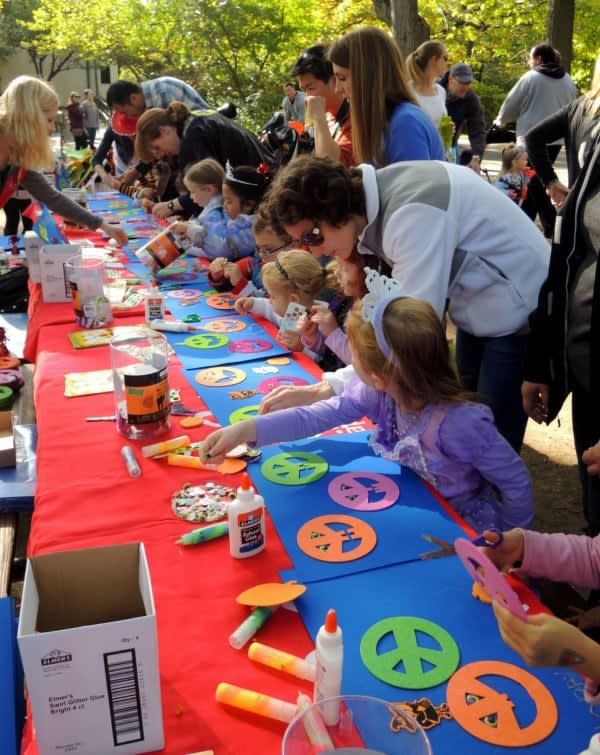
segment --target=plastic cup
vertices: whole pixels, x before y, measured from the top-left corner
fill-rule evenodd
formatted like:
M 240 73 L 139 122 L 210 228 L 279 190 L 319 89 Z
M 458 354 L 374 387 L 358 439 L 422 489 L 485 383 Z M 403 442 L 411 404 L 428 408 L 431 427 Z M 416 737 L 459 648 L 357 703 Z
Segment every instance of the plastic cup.
M 145 439 L 152 438 L 165 432 L 170 429 L 169 412 L 168 359 L 168 343 L 161 333 L 150 333 L 133 337 L 119 337 L 111 339 L 110 346 L 118 431 L 127 438 L 136 439 Z
M 65 270 L 71 293 L 76 322 L 83 328 L 104 328 L 112 322 L 112 313 L 110 303 L 104 292 L 105 274 L 104 260 L 96 257 L 82 258 L 79 254 L 68 259 L 65 264 Z
M 377 698 L 358 695 L 343 695 L 338 697 L 324 699 L 299 713 L 290 723 L 284 735 L 281 750 L 282 755 L 308 755 L 334 753 L 338 755 L 433 755 L 428 737 L 416 721 L 401 710 L 395 704 Z M 323 707 L 332 702 L 340 704 L 340 716 L 336 726 L 325 726 L 322 715 Z M 321 736 L 314 734 L 321 730 Z M 323 726 L 326 733 L 323 737 Z

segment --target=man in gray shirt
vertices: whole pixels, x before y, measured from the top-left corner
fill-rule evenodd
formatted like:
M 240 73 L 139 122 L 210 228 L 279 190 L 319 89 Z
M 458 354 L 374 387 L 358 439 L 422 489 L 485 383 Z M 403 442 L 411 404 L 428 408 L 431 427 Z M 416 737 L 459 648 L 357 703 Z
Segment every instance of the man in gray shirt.
M 287 122 L 292 121 L 296 121 L 304 123 L 305 114 L 304 109 L 304 94 L 296 89 L 295 83 L 288 81 L 283 86 L 285 96 L 282 102 L 282 106 L 284 113 Z

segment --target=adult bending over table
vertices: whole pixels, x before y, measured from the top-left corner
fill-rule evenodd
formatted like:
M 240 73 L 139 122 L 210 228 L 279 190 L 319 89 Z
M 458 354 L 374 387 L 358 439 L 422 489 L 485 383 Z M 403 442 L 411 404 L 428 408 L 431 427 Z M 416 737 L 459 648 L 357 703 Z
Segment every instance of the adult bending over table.
M 53 168 L 55 160 L 48 136 L 54 129 L 54 122 L 59 106 L 59 100 L 53 89 L 44 81 L 28 76 L 19 76 L 10 83 L 0 98 L 0 208 L 11 197 L 19 184 L 33 197 L 48 206 L 50 210 L 76 223 L 94 230 L 100 229 L 123 244 L 127 242 L 127 236 L 119 226 L 108 224 L 53 188 L 38 170 Z
M 257 167 L 262 163 L 272 164 L 273 156 L 248 129 L 215 111 L 193 113 L 183 103 L 173 102 L 167 109 L 153 108 L 145 111 L 138 121 L 136 137 L 136 154 L 144 162 L 176 156 L 180 174 L 190 165 L 206 158 L 214 158 L 225 168 L 228 161 L 233 166 L 248 165 Z M 156 204 L 153 208 L 153 214 L 163 217 L 182 211 L 192 215 L 200 211 L 188 195 L 182 195 L 173 200 Z
M 499 430 L 517 452 L 520 448 L 527 419 L 522 407 L 520 391 L 523 374 L 529 315 L 536 307 L 538 293 L 548 268 L 549 248 L 540 231 L 511 200 L 462 166 L 436 161 L 415 161 L 400 163 L 378 170 L 366 164 L 350 170 L 326 158 L 307 156 L 293 161 L 276 175 L 262 209 L 298 243 L 309 246 L 314 254 L 348 258 L 356 246 L 371 267 L 391 267 L 391 276 L 401 284 L 401 294 L 425 299 L 432 304 L 440 318 L 447 309 L 457 328 L 457 362 L 462 383 L 467 390 L 477 391 L 492 410 Z M 343 385 L 343 374 L 333 373 L 316 386 L 273 391 L 263 402 L 262 412 L 314 401 L 339 393 Z

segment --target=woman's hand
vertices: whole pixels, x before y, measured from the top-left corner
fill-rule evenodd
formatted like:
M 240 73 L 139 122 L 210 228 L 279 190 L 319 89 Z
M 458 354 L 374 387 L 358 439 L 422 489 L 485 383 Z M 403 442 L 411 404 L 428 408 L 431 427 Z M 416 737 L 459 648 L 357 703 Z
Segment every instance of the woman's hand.
M 243 443 L 250 443 L 256 441 L 256 424 L 253 419 L 245 420 L 215 431 L 208 436 L 200 448 L 200 458 L 208 460 L 212 463 L 220 463 L 225 457 L 227 453 L 237 446 Z
M 157 202 L 152 208 L 152 214 L 157 217 L 162 218 L 167 218 L 172 215 L 177 211 L 168 207 L 168 203 L 164 202 Z
M 299 332 L 292 330 L 280 330 L 278 334 L 277 339 L 292 351 L 301 352 L 304 348 Z
M 336 330 L 338 326 L 334 315 L 326 305 L 316 305 L 312 307 L 311 321 L 317 325 L 321 333 L 326 337 L 328 336 Z
M 524 538 L 522 530 L 518 529 L 512 529 L 503 533 L 504 538 L 502 543 L 493 547 L 488 547 L 482 546 L 481 549 L 496 566 L 501 570 L 506 571 L 514 567 L 517 563 L 522 561 L 524 549 Z M 499 533 L 484 529 L 483 536 L 489 544 L 497 543 L 500 537 Z
M 594 476 L 600 476 L 600 441 L 593 446 L 585 450 L 582 455 L 582 460 L 586 465 L 588 474 Z
M 127 244 L 128 240 L 126 232 L 122 229 L 120 225 L 110 224 L 103 221 L 99 228 L 106 233 L 110 238 L 114 238 L 118 242 L 119 246 L 123 246 Z
M 523 407 L 526 414 L 539 424 L 546 421 L 548 414 L 549 386 L 546 384 L 524 381 L 521 388 Z
M 259 414 L 265 414 L 287 408 L 298 406 L 308 405 L 333 396 L 333 391 L 327 382 L 323 381 L 321 383 L 305 386 L 281 386 L 275 389 L 265 396 L 260 405 Z
M 237 312 L 241 314 L 247 314 L 252 312 L 254 301 L 254 297 L 242 297 L 235 300 L 234 306 Z

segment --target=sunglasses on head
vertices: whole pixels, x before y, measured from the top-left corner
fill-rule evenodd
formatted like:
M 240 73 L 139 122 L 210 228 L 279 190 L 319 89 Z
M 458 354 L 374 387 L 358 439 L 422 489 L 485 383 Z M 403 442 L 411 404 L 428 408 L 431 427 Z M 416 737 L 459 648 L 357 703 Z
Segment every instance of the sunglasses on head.
M 309 246 L 316 246 L 322 244 L 324 240 L 324 236 L 322 235 L 320 227 L 317 224 L 311 231 L 307 233 L 300 236 L 297 240 L 300 245 Z

